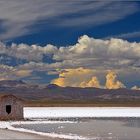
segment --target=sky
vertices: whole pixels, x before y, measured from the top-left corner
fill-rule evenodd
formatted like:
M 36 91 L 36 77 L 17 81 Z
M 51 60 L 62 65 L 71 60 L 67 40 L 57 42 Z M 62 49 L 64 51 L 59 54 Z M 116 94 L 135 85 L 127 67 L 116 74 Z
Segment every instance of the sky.
M 18 0 L 0 0 L 0 80 L 22 80 L 28 83 L 35 84 L 56 84 L 60 86 L 87 87 L 106 88 L 110 89 L 125 88 L 140 89 L 140 2 L 136 1 L 111 1 L 73 0 L 69 1 L 61 0 L 26 0 L 22 1 Z

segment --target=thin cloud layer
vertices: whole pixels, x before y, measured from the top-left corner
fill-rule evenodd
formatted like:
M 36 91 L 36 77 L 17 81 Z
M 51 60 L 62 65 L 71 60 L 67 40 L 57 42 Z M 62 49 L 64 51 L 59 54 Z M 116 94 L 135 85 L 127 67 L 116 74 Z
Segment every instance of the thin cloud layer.
M 41 0 L 37 1 L 31 0 L 27 1 L 27 0 L 22 1 L 16 0 L 1 0 L 0 3 L 0 27 L 3 29 L 0 35 L 0 38 L 3 40 L 11 39 L 22 36 L 32 34 L 39 32 L 39 30 L 41 30 L 38 25 L 43 25 L 46 29 L 46 25 L 53 25 L 53 27 L 60 26 L 58 27 L 63 27 L 67 26 L 72 27 L 91 26 L 93 27 L 112 22 L 117 21 L 137 12 L 139 9 L 137 3 L 133 2 L 133 3 L 126 2 L 128 3 L 120 2 L 102 1 L 94 2 L 96 1 L 91 2 L 85 1 L 63 1 L 59 0 L 51 1 Z M 38 27 L 33 29 L 33 26 L 37 26 Z
M 111 38 L 111 37 L 124 39 L 135 38 L 139 38 L 140 36 L 140 31 L 137 31 L 133 32 L 124 33 L 117 35 L 113 35 L 109 37 L 105 37 L 107 38 Z

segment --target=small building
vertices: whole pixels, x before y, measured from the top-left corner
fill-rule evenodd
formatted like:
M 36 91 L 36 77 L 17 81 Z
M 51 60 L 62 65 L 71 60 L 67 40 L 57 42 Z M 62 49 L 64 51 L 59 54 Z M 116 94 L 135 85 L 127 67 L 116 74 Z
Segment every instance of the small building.
M 4 96 L 0 96 L 0 120 L 18 120 L 23 119 L 23 100 L 13 95 L 2 95 Z

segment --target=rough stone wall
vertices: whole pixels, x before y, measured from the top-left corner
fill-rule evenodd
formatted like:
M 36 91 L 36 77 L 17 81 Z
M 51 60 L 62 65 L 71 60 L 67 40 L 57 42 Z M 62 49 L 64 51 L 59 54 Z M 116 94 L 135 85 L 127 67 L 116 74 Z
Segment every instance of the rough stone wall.
M 17 98 L 13 96 L 5 96 L 7 97 L 2 97 L 0 100 L 0 119 L 3 120 L 9 120 L 7 119 L 16 120 L 23 119 L 23 106 L 22 101 Z M 6 111 L 6 105 L 11 105 L 11 113 L 8 114 Z

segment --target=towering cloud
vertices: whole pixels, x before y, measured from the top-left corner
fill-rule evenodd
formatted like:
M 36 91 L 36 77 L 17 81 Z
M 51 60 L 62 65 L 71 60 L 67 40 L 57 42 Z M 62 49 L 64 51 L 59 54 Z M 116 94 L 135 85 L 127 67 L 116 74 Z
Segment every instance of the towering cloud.
M 99 81 L 97 77 L 94 75 L 94 71 L 91 69 L 85 69 L 81 67 L 80 68 L 74 69 L 67 69 L 63 71 L 59 74 L 59 77 L 53 80 L 52 83 L 55 84 L 56 84 L 63 87 L 69 86 L 76 87 L 89 87 L 102 88 L 105 86 L 101 86 Z M 117 76 L 115 72 L 113 71 L 109 71 L 106 76 L 106 80 L 105 87 L 108 89 L 114 89 L 123 88 L 125 87 L 123 83 L 118 80 L 117 81 Z
M 52 83 L 55 84 L 56 84 L 63 87 L 67 86 L 78 87 L 85 87 L 91 85 L 97 86 L 97 82 L 98 83 L 96 78 L 94 76 L 90 81 L 90 78 L 94 75 L 94 71 L 91 69 L 85 69 L 81 67 L 80 68 L 72 69 L 65 69 L 64 71 L 60 72 L 59 77 L 59 78 L 53 80 Z
M 100 83 L 97 77 L 94 76 L 91 78 L 92 79 L 87 82 L 85 81 L 81 82 L 79 86 L 82 87 L 91 87 L 100 88 L 100 86 L 101 88 Z
M 122 83 L 116 79 L 117 76 L 115 72 L 113 71 L 109 71 L 107 75 L 106 76 L 106 85 L 105 85 L 107 89 L 113 89 L 124 88 L 125 87 L 123 83 Z

